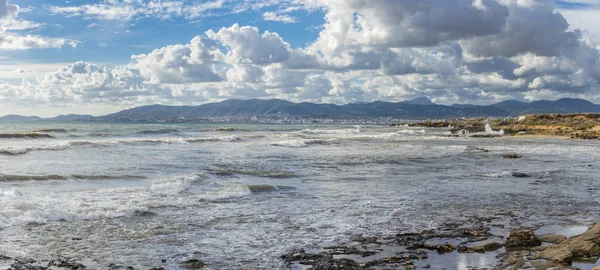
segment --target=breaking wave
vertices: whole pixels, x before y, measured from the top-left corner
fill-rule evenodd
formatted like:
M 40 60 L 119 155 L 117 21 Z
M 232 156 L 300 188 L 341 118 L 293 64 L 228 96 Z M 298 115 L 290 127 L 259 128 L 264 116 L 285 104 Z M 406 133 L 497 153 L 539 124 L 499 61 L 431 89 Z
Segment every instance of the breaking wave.
M 136 175 L 85 175 L 81 174 L 63 175 L 52 174 L 46 175 L 12 175 L 0 174 L 0 181 L 8 182 L 15 181 L 41 181 L 64 180 L 102 180 L 125 179 L 144 179 L 147 177 Z
M 136 132 L 136 134 L 149 134 L 147 135 L 154 134 L 161 134 L 178 133 L 179 131 L 180 130 L 172 129 L 161 129 L 157 130 L 144 130 Z
M 328 145 L 332 142 L 319 139 L 294 139 L 292 140 L 287 140 L 276 142 L 271 143 L 271 145 L 276 146 L 294 148 L 299 148 L 308 147 L 311 145 Z
M 351 134 L 357 134 L 361 132 L 361 127 L 356 127 L 358 128 L 350 129 L 307 129 L 300 131 L 301 133 L 306 134 L 314 135 L 315 134 L 329 134 L 333 135 L 340 134 L 338 135 Z
M 69 131 L 69 130 L 61 128 L 50 128 L 46 129 L 40 129 L 33 132 L 40 133 L 68 133 Z
M 3 139 L 33 139 L 48 138 L 52 138 L 54 137 L 50 135 L 45 133 L 37 132 L 30 132 L 28 133 L 0 133 L 0 138 Z
M 23 147 L 14 147 L 0 148 L 0 155 L 5 155 L 12 156 L 23 155 L 33 151 L 55 151 L 66 150 L 71 149 L 75 147 L 81 147 L 97 145 L 96 143 L 84 141 L 75 141 L 61 144 L 51 145 L 43 145 Z

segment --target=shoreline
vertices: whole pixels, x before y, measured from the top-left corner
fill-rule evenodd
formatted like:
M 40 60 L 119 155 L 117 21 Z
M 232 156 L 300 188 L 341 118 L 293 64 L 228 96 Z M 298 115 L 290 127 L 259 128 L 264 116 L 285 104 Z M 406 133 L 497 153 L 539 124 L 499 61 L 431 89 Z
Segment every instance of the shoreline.
M 505 137 L 544 138 L 595 140 L 600 140 L 600 114 L 537 114 L 533 115 L 528 115 L 517 118 L 506 118 L 502 119 L 466 118 L 460 119 L 391 124 L 390 126 L 402 126 L 426 128 L 446 128 L 454 135 L 470 137 L 485 138 Z M 498 134 L 501 129 L 503 134 Z
M 324 247 L 308 253 L 303 249 L 294 249 L 281 256 L 289 269 L 312 269 L 316 270 L 343 269 L 355 270 L 364 269 L 494 269 L 502 270 L 507 269 L 555 269 L 560 270 L 573 269 L 596 269 L 600 253 L 600 222 L 588 226 L 577 224 L 567 226 L 543 225 L 532 227 L 517 227 L 507 230 L 508 222 L 515 215 L 509 212 L 485 217 L 479 216 L 468 216 L 469 221 L 445 223 L 436 228 L 417 232 L 400 232 L 391 236 L 355 236 L 351 242 L 334 246 Z

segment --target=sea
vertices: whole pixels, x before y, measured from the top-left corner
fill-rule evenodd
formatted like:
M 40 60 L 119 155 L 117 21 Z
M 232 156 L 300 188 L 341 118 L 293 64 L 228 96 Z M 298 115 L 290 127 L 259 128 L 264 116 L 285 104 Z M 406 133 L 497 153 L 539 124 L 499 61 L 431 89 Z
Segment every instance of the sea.
M 507 227 L 540 226 L 566 226 L 588 224 L 598 220 L 600 208 L 600 142 L 544 138 L 484 138 L 454 137 L 445 129 L 379 125 L 210 124 L 9 123 L 0 127 L 0 186 L 0 255 L 45 260 L 64 257 L 83 263 L 90 269 L 107 269 L 110 264 L 132 266 L 139 270 L 161 266 L 167 269 L 180 269 L 180 262 L 190 259 L 202 260 L 208 269 L 286 269 L 281 255 L 295 248 L 315 249 L 348 241 L 358 235 L 393 235 L 400 232 L 414 232 L 432 228 L 473 215 L 483 216 L 511 212 L 515 218 Z M 461 269 L 464 265 L 490 268 L 496 261 L 479 259 L 464 262 L 465 258 L 447 261 L 447 269 Z M 518 154 L 519 159 L 504 159 L 504 154 Z M 530 177 L 513 177 L 516 172 Z

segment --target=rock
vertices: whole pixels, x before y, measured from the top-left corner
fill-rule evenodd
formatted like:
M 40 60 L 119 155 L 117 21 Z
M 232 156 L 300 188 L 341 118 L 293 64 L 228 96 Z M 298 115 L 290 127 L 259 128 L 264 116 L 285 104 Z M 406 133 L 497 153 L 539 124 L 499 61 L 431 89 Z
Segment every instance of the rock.
M 540 246 L 541 242 L 532 230 L 525 229 L 523 230 L 518 230 L 512 231 L 507 234 L 504 246 L 507 248 L 518 248 L 531 247 Z
M 184 261 L 180 263 L 181 267 L 185 268 L 186 269 L 200 269 L 204 268 L 205 264 L 205 263 L 199 260 L 195 259 L 189 259 L 191 260 Z
M 499 249 L 503 247 L 504 246 L 500 243 L 496 242 L 491 242 L 483 245 L 477 246 L 470 249 L 470 251 L 482 253 L 490 251 L 494 251 Z
M 516 159 L 522 157 L 516 154 L 505 154 L 501 156 L 505 159 Z
M 558 262 L 565 263 L 571 263 L 573 255 L 569 250 L 570 249 L 566 246 L 558 246 L 550 248 L 549 248 L 545 250 L 538 253 L 537 257 Z
M 595 267 L 591 270 L 600 270 L 600 266 L 596 266 L 598 267 Z
M 52 260 L 49 262 L 48 263 L 48 267 L 57 267 L 74 270 L 83 269 L 87 268 L 82 264 L 77 263 L 66 259 L 59 259 L 57 260 Z
M 537 257 L 564 263 L 570 263 L 573 258 L 590 257 L 595 257 L 600 256 L 600 223 L 594 225 L 586 232 L 578 236 L 566 240 L 539 253 Z
M 438 245 L 437 244 L 436 249 L 439 254 L 441 254 L 449 253 L 455 250 L 455 246 L 451 244 L 446 244 L 442 245 Z
M 355 270 L 361 269 L 360 265 L 356 262 L 350 259 L 343 258 L 343 259 L 323 258 L 316 261 L 310 269 L 313 270 L 346 270 L 344 269 L 352 270 L 357 269 Z
M 548 235 L 540 236 L 539 239 L 543 242 L 558 244 L 568 239 L 567 238 L 567 237 L 562 235 L 554 234 L 552 235 Z
M 531 177 L 527 174 L 518 172 L 516 172 L 512 173 L 513 178 L 514 177 L 521 178 L 526 178 Z
M 274 186 L 270 185 L 249 185 L 247 186 L 250 191 L 254 193 L 265 192 L 274 191 L 278 189 Z
M 165 268 L 161 267 L 155 267 L 153 268 L 148 269 L 150 270 L 165 270 Z

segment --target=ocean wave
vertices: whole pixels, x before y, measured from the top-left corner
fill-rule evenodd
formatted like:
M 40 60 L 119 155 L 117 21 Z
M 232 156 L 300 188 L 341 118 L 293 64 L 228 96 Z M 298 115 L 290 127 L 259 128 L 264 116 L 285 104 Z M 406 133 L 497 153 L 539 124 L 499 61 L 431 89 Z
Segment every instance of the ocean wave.
M 405 130 L 400 130 L 395 132 L 394 134 L 424 134 L 425 132 L 425 130 L 424 129 L 416 130 L 412 129 L 409 129 Z
M 33 139 L 48 138 L 52 138 L 54 137 L 50 135 L 45 133 L 35 132 L 30 132 L 28 133 L 0 133 L 0 138 L 3 139 Z
M 272 171 L 252 171 L 233 169 L 210 169 L 206 170 L 218 176 L 222 176 L 243 175 L 260 177 L 271 178 L 281 178 L 279 179 L 288 178 L 293 178 L 299 176 L 294 173 L 290 172 Z
M 498 172 L 483 173 L 475 174 L 478 176 L 492 178 L 499 178 L 512 176 L 513 172 L 514 171 L 502 171 Z
M 137 139 L 115 140 L 93 141 L 73 141 L 60 144 L 50 145 L 41 145 L 21 147 L 12 147 L 0 148 L 0 155 L 13 156 L 23 155 L 35 151 L 52 151 L 67 150 L 80 147 L 103 146 L 107 146 L 123 144 L 125 145 L 148 144 L 185 144 L 205 142 L 235 142 L 242 141 L 241 138 L 230 136 L 232 137 L 217 137 L 195 138 L 169 138 L 147 139 Z
M 169 178 L 156 180 L 151 183 L 150 190 L 155 193 L 164 194 L 175 194 L 180 193 L 188 189 L 188 188 L 193 182 L 201 180 L 203 176 L 199 174 L 188 174 L 190 175 L 177 176 Z
M 308 147 L 311 145 L 327 145 L 331 144 L 331 141 L 327 141 L 319 139 L 294 139 L 292 140 L 287 140 L 275 142 L 271 143 L 271 145 L 276 146 L 294 148 L 299 148 Z
M 353 129 L 307 129 L 300 131 L 301 133 L 306 134 L 314 135 L 319 134 L 336 135 L 337 134 L 341 135 L 352 134 L 357 134 L 361 132 L 361 127 L 357 127 Z
M 23 155 L 35 151 L 55 151 L 66 150 L 71 149 L 75 147 L 80 147 L 98 145 L 98 144 L 92 142 L 82 141 L 75 141 L 61 144 L 49 145 L 42 145 L 23 147 L 14 147 L 0 148 L 0 155 L 5 155 L 12 156 Z
M 60 175 L 55 174 L 43 175 L 18 175 L 0 174 L 0 181 L 8 182 L 15 181 L 41 181 L 64 180 L 101 180 L 124 179 L 144 179 L 147 177 L 136 175 L 86 175 L 82 174 Z
M 144 130 L 136 132 L 136 134 L 148 134 L 146 135 L 155 134 L 163 134 L 176 133 L 180 132 L 179 130 L 175 129 L 161 129 L 157 130 Z
M 61 128 L 50 128 L 46 129 L 40 129 L 33 132 L 40 133 L 68 133 L 69 131 L 69 130 Z
M 200 198 L 201 201 L 220 201 L 227 200 L 244 197 L 249 195 L 261 193 L 291 190 L 295 187 L 287 186 L 273 185 L 263 184 L 249 185 L 243 184 L 241 185 L 230 186 L 216 191 L 206 193 L 201 195 Z

